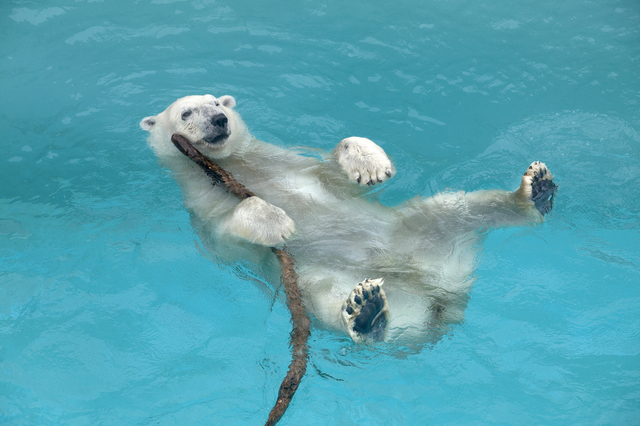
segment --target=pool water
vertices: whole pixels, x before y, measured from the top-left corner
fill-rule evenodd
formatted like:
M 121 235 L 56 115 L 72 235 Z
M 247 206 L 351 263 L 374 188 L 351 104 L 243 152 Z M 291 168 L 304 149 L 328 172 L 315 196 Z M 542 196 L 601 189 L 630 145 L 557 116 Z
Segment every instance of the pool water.
M 385 205 L 450 189 L 514 189 L 530 161 L 546 161 L 561 187 L 551 217 L 541 226 L 493 231 L 484 245 L 464 321 L 436 344 L 410 348 L 394 345 L 356 346 L 346 336 L 314 324 L 308 371 L 280 425 L 412 424 L 640 424 L 640 53 L 640 6 L 636 0 L 571 1 L 355 1 L 139 0 L 58 0 L 53 2 L 6 0 L 0 6 L 0 146 L 0 424 L 23 425 L 254 425 L 264 424 L 290 360 L 288 308 L 271 293 L 278 285 L 250 274 L 240 266 L 217 264 L 202 247 L 171 174 L 159 167 L 138 124 L 143 117 L 159 113 L 175 99 L 188 94 L 234 95 L 243 118 L 256 137 L 288 147 L 307 146 L 328 151 L 346 136 L 371 137 L 392 156 L 399 173 L 377 193 Z

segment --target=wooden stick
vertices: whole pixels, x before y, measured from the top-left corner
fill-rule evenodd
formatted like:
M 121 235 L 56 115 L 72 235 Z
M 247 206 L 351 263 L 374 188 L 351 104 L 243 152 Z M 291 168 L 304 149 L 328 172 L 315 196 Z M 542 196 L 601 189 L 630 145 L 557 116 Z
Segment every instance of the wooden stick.
M 271 426 L 276 424 L 284 414 L 297 389 L 300 382 L 305 373 L 308 355 L 307 350 L 307 343 L 310 333 L 310 321 L 303 306 L 297 283 L 298 278 L 294 268 L 295 264 L 292 256 L 284 249 L 271 248 L 276 255 L 281 265 L 282 275 L 282 281 L 284 285 L 287 298 L 287 304 L 291 313 L 293 328 L 291 334 L 291 343 L 293 347 L 292 358 L 288 372 L 280 387 L 277 400 L 269 415 L 266 426 Z
M 310 321 L 303 306 L 297 282 L 298 277 L 295 271 L 295 261 L 285 248 L 281 250 L 272 246 L 272 250 L 278 259 L 282 273 L 281 278 L 284 285 L 287 298 L 287 304 L 290 311 L 293 328 L 291 333 L 292 359 L 287 373 L 280 387 L 277 400 L 269 415 L 266 426 L 274 426 L 285 413 L 306 371 L 308 355 L 307 344 L 310 333 Z M 174 144 L 182 153 L 190 158 L 204 170 L 207 175 L 211 177 L 215 184 L 220 184 L 243 200 L 255 195 L 236 180 L 233 176 L 207 157 L 203 155 L 185 138 L 178 134 L 174 134 L 171 139 Z

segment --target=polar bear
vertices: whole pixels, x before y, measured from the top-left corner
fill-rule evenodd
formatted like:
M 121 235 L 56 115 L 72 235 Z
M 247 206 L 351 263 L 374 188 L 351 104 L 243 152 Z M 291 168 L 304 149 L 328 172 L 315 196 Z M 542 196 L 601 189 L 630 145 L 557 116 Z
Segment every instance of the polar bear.
M 222 260 L 232 263 L 246 261 L 255 274 L 265 274 L 273 258 L 269 247 L 286 245 L 296 260 L 300 291 L 307 311 L 327 327 L 344 331 L 357 343 L 388 341 L 420 343 L 439 339 L 451 325 L 462 322 L 476 262 L 477 247 L 488 230 L 499 227 L 528 225 L 542 222 L 551 209 L 556 188 L 552 175 L 542 162 L 534 162 L 527 168 L 516 191 L 492 190 L 441 193 L 428 198 L 417 197 L 395 207 L 387 207 L 366 196 L 366 187 L 381 184 L 395 175 L 394 166 L 382 148 L 367 138 L 350 137 L 343 140 L 323 160 L 261 141 L 253 137 L 235 109 L 236 102 L 233 96 L 183 96 L 160 114 L 144 118 L 140 123 L 141 128 L 150 132 L 148 142 L 162 164 L 170 169 L 182 188 L 186 205 L 206 247 Z M 257 195 L 241 201 L 213 183 L 196 165 L 176 149 L 170 139 L 174 133 L 183 135 L 202 153 L 216 162 Z

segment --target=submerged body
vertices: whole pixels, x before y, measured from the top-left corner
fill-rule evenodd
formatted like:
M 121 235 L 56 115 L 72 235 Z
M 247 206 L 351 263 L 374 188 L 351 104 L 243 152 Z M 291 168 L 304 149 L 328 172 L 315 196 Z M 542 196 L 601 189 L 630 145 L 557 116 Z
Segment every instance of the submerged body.
M 225 261 L 245 260 L 258 273 L 271 263 L 269 246 L 285 244 L 296 260 L 300 289 L 307 310 L 325 325 L 346 331 L 356 342 L 385 339 L 418 342 L 439 338 L 448 325 L 462 321 L 483 232 L 495 227 L 525 225 L 543 221 L 543 214 L 550 210 L 554 190 L 551 175 L 542 163 L 533 163 L 524 176 L 520 187 L 514 192 L 500 190 L 446 193 L 427 198 L 415 198 L 394 209 L 365 199 L 363 186 L 380 183 L 393 176 L 395 170 L 383 150 L 368 139 L 348 138 L 340 142 L 329 158 L 322 161 L 254 139 L 234 109 L 235 100 L 227 95 L 218 99 L 207 95 L 181 98 L 158 116 L 145 118 L 140 126 L 150 132 L 149 143 L 160 160 L 171 170 L 182 187 L 186 205 L 194 214 L 194 223 L 208 249 Z M 201 170 L 174 147 L 170 140 L 174 132 L 189 138 L 199 150 L 229 172 L 257 196 L 241 201 L 220 187 L 212 186 L 211 181 Z

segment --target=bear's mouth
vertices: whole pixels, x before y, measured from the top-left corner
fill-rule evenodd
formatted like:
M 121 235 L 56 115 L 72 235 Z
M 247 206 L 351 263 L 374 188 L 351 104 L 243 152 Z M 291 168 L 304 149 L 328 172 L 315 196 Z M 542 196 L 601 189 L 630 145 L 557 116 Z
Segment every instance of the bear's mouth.
M 230 133 L 225 133 L 221 134 L 219 134 L 219 135 L 206 137 L 202 139 L 205 143 L 212 145 L 221 144 L 230 136 Z

